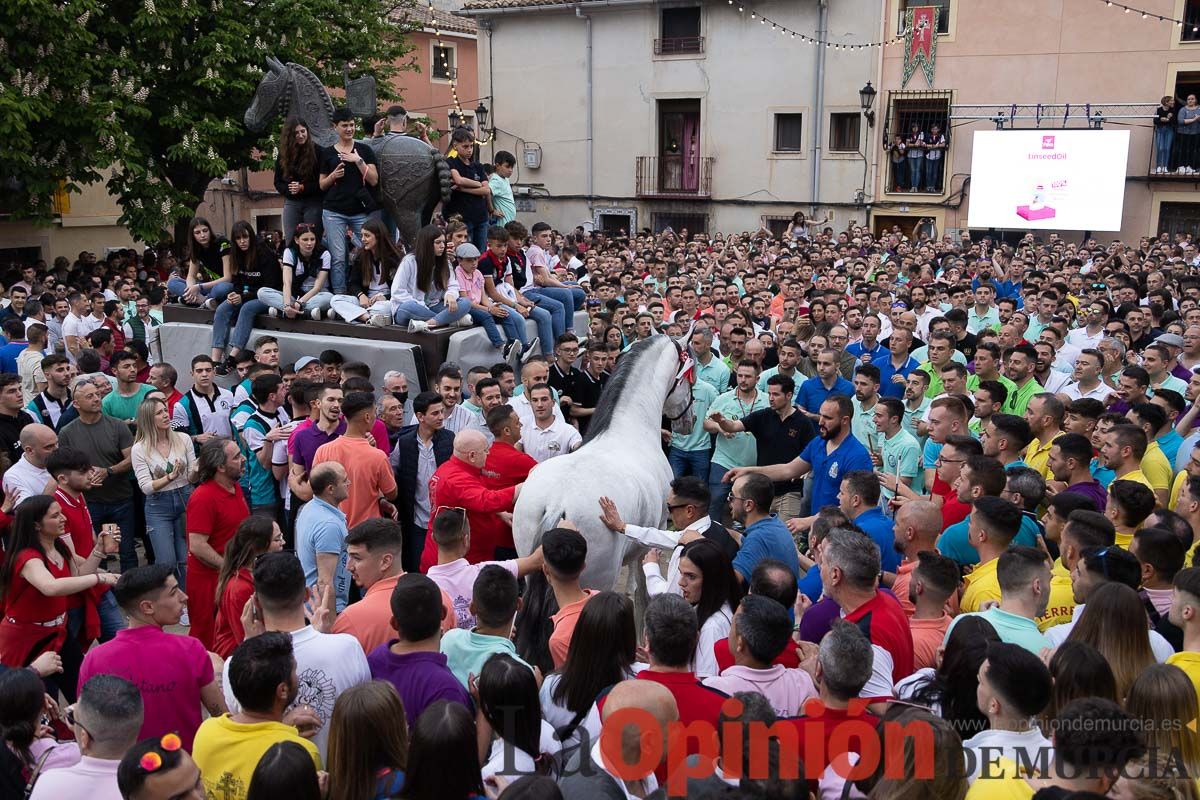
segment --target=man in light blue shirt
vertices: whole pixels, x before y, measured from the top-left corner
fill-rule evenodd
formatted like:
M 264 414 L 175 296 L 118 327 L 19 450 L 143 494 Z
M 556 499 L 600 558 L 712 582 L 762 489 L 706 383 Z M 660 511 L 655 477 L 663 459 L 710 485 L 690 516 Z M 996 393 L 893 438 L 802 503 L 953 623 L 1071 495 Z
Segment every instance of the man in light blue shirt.
M 1037 619 L 1045 614 L 1050 600 L 1051 570 L 1040 549 L 1015 546 L 1000 555 L 997 567 L 997 577 L 1000 587 L 1001 599 L 998 605 L 981 612 L 963 614 L 955 618 L 945 633 L 947 642 L 956 624 L 965 616 L 979 616 L 991 624 L 1003 642 L 1019 645 L 1037 655 L 1053 645 L 1038 628 Z
M 709 476 L 710 460 L 711 434 L 703 427 L 711 405 L 718 397 L 717 391 L 705 381 L 698 379 L 692 387 L 694 423 L 692 430 L 686 434 L 672 433 L 668 455 L 668 460 L 675 478 L 691 475 L 707 481 Z
M 969 333 L 977 335 L 986 328 L 993 328 L 998 329 L 1000 324 L 998 308 L 994 304 L 996 293 L 995 287 L 989 282 L 981 282 L 974 290 L 975 303 L 968 310 L 968 317 L 967 328 Z
M 349 496 L 349 479 L 343 466 L 336 462 L 324 462 L 313 467 L 309 478 L 314 497 L 301 510 L 297 517 L 295 532 L 296 553 L 304 569 L 306 584 L 321 596 L 326 585 L 333 584 L 337 613 L 343 611 L 349 601 L 350 575 L 347 568 L 347 553 L 345 539 L 348 532 L 346 515 L 339 509 L 339 504 Z
M 752 575 L 759 562 L 767 558 L 779 560 L 798 578 L 800 573 L 795 542 L 787 527 L 776 517 L 768 513 L 774 497 L 774 486 L 771 480 L 760 474 L 752 473 L 739 476 L 734 482 L 730 495 L 731 511 L 734 520 L 745 525 L 742 543 L 733 564 L 734 570 L 743 584 L 748 585 Z
M 494 157 L 494 170 L 488 180 L 491 191 L 491 224 L 502 226 L 516 218 L 515 200 L 509 180 L 515 166 L 515 157 L 507 151 L 497 151 Z

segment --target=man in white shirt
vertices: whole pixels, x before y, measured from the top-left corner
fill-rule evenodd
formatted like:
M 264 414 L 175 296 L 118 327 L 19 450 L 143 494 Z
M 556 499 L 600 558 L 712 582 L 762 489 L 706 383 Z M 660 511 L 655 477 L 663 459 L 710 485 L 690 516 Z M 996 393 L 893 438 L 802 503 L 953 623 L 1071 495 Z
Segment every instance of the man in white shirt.
M 3 491 L 12 497 L 14 506 L 30 496 L 53 493 L 57 485 L 46 469 L 46 461 L 58 446 L 58 438 L 53 429 L 45 425 L 34 423 L 26 426 L 20 432 L 19 439 L 23 452 L 22 457 L 6 471 L 3 477 Z
M 462 375 L 458 368 L 452 365 L 445 365 L 439 371 L 434 389 L 442 396 L 445 407 L 444 428 L 455 434 L 468 429 L 473 429 L 482 431 L 485 427 L 480 416 L 466 408 L 462 401 Z
M 1073 400 L 1087 398 L 1105 401 L 1114 390 L 1101 380 L 1101 375 L 1104 359 L 1103 355 L 1098 349 L 1086 348 L 1076 358 L 1071 382 L 1062 388 L 1061 392 Z
M 1042 659 L 1020 645 L 1000 642 L 988 644 L 986 657 L 978 671 L 977 708 L 988 718 L 989 728 L 963 742 L 964 750 L 972 751 L 973 758 L 967 758 L 970 771 L 969 779 L 973 782 L 981 773 L 985 764 L 999 756 L 1018 763 L 1036 763 L 1052 745 L 1041 732 L 1035 720 L 1051 700 L 1052 678 Z
M 101 320 L 95 318 L 91 313 L 91 307 L 86 297 L 80 292 L 73 292 L 68 298 L 70 306 L 70 311 L 63 322 L 62 329 L 66 347 L 66 354 L 73 364 L 75 362 L 79 351 L 87 347 L 86 336 L 99 327 Z
M 582 438 L 578 430 L 554 415 L 556 406 L 549 384 L 540 383 L 533 386 L 527 392 L 534 416 L 534 425 L 522 427 L 521 449 L 530 456 L 540 463 L 553 457 L 575 451 L 582 443 Z
M 1086 326 L 1070 330 L 1066 337 L 1067 343 L 1082 348 L 1096 348 L 1104 337 L 1104 328 L 1109 316 L 1109 306 L 1105 300 L 1096 300 L 1086 305 Z

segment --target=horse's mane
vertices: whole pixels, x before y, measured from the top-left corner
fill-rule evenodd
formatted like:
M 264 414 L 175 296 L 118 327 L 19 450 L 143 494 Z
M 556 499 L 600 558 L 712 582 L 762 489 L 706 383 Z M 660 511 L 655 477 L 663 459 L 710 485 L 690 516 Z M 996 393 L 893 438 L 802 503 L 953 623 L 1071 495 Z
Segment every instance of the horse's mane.
M 636 342 L 620 359 L 616 371 L 606 383 L 595 411 L 588 426 L 587 434 L 584 440 L 585 444 L 603 434 L 611 427 L 619 400 L 628 387 L 631 377 L 637 366 L 649 352 L 658 336 Z M 636 387 L 642 389 L 646 387 Z

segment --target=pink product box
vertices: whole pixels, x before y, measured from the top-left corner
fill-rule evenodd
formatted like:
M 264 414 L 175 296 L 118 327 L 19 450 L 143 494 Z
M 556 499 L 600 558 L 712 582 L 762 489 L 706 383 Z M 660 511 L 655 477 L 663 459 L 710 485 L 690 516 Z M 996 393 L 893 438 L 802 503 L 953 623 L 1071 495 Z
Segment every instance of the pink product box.
M 1030 210 L 1029 205 L 1022 205 L 1017 207 L 1017 215 L 1029 221 L 1049 219 L 1056 217 L 1056 210 L 1048 206 L 1037 210 Z

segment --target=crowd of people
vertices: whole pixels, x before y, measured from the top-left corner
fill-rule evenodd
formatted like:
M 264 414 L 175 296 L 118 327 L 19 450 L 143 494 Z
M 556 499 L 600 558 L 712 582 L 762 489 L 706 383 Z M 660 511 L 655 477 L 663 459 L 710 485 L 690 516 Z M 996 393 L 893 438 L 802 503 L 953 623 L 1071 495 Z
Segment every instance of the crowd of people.
M 302 207 L 283 256 L 242 222 L 225 238 L 197 219 L 179 262 L 165 248 L 1 270 L 0 413 L 4 554 L 0 567 L 0 795 L 138 800 L 307 798 L 859 798 L 1200 798 L 1200 567 L 1193 564 L 1200 517 L 1200 257 L 1191 238 L 1163 235 L 1133 243 L 1026 236 L 1014 241 L 830 227 L 799 214 L 785 234 L 668 231 L 610 235 L 464 217 L 424 227 L 406 254 L 382 219 L 366 219 L 341 278 L 361 292 L 323 298 L 332 258 Z M 569 518 L 544 533 L 534 553 L 516 552 L 511 512 L 532 469 L 581 447 L 606 384 L 641 340 L 672 335 L 693 359 L 692 430 L 662 433 L 672 473 L 662 527 L 604 497 L 594 511 L 611 535 L 641 549 L 649 601 L 635 604 L 623 588 L 583 585 L 589 540 Z M 398 370 L 380 375 L 332 350 L 281 360 L 279 341 L 244 322 L 254 302 L 289 318 L 311 309 L 437 328 L 467 317 L 483 322 L 499 353 L 490 368 L 443 365 L 419 394 Z M 156 343 L 164 301 L 215 301 L 214 351 L 166 364 Z M 282 276 L 281 288 L 229 286 L 254 272 Z M 507 318 L 535 320 L 539 341 L 525 344 Z M 470 140 L 454 135 L 455 157 L 474 173 Z M 552 605 L 525 602 L 537 582 L 548 584 Z M 345 153 L 330 173 L 371 170 Z M 587 310 L 587 330 L 574 330 L 575 309 Z

